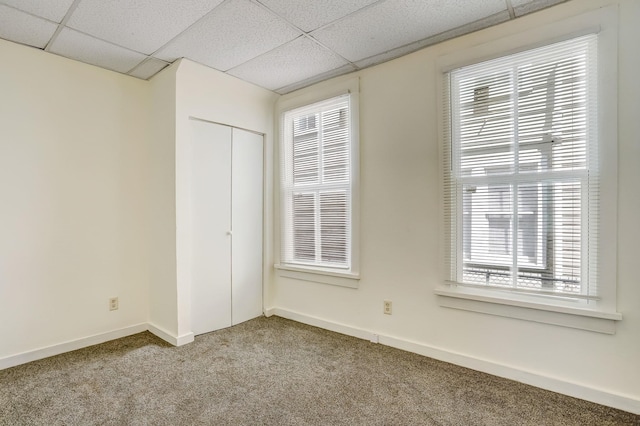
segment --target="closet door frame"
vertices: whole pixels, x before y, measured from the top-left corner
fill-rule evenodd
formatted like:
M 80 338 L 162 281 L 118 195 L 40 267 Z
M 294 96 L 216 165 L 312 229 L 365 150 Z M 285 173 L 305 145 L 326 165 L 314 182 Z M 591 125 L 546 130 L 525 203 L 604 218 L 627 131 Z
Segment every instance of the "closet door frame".
M 266 141 L 265 134 L 260 132 L 223 123 L 203 119 L 195 117 L 189 117 L 189 122 L 197 122 L 225 127 L 229 129 L 231 133 L 231 152 L 234 152 L 234 143 L 233 139 L 235 130 L 256 135 L 260 137 L 261 149 L 262 170 L 261 175 L 261 196 L 260 203 L 261 222 L 260 245 L 260 298 L 261 314 L 264 314 L 264 281 L 265 273 L 264 269 L 265 261 L 265 251 L 266 219 L 268 216 L 265 211 L 265 196 L 267 188 L 266 173 Z M 193 182 L 189 183 L 189 205 L 190 211 L 193 207 L 192 195 L 193 187 Z M 193 231 L 193 223 L 190 223 L 191 227 L 189 234 L 189 238 L 192 247 L 196 236 Z M 233 237 L 231 234 L 231 256 L 228 258 L 232 269 L 233 243 Z M 234 325 L 247 319 L 240 321 L 234 321 L 233 312 L 231 312 L 229 325 Z M 195 329 L 192 324 L 191 328 L 196 335 L 202 333 Z M 230 165 L 231 171 L 231 176 L 233 176 L 233 160 Z M 193 322 L 194 312 L 191 311 L 189 316 Z M 233 274 L 229 286 L 230 290 L 233 283 Z M 193 162 L 193 151 L 189 160 Z M 231 209 L 233 205 L 233 197 L 229 207 Z M 195 283 L 191 280 L 190 285 L 194 287 Z M 192 148 L 194 143 L 192 139 L 190 142 Z M 234 191 L 230 191 L 232 198 Z M 230 300 L 232 307 L 234 301 Z M 195 136 L 192 129 L 192 137 Z M 194 255 L 194 253 L 190 253 L 190 257 Z M 233 232 L 232 227 L 228 230 Z M 194 268 L 191 263 L 190 268 Z M 193 211 L 190 216 L 193 217 Z M 232 182 L 231 187 L 234 187 Z

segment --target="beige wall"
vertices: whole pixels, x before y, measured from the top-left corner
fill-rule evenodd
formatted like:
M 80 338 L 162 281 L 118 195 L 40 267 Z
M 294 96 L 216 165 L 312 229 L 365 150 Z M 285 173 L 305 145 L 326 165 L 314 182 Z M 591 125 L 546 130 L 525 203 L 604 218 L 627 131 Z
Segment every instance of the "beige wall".
M 0 51 L 5 59 L 0 70 L 0 130 L 0 192 L 3 201 L 0 211 L 0 332 L 0 368 L 147 328 L 173 343 L 183 344 L 191 340 L 188 259 L 189 240 L 184 237 L 189 227 L 188 184 L 189 116 L 237 126 L 266 134 L 267 173 L 271 176 L 273 107 L 277 94 L 183 59 L 147 82 L 1 40 Z M 108 298 L 119 297 L 120 309 L 108 311 Z M 269 256 L 271 244 L 265 240 L 265 250 Z M 271 192 L 271 179 L 266 180 L 266 190 Z M 271 218 L 270 201 L 264 213 Z
M 619 1 L 619 161 L 618 310 L 624 316 L 615 335 L 611 335 L 439 307 L 434 290 L 443 283 L 441 271 L 442 246 L 439 242 L 442 233 L 437 108 L 437 62 L 439 57 L 487 42 L 497 40 L 605 5 L 618 3 L 614 1 L 575 0 L 517 20 L 440 44 L 390 62 L 360 72 L 361 242 L 361 280 L 358 290 L 279 277 L 273 283 L 272 312 L 363 337 L 374 333 L 386 337 L 385 342 L 399 347 L 418 348 L 443 359 L 534 383 L 606 403 L 609 395 L 621 395 L 618 406 L 640 412 L 640 338 L 640 288 L 637 277 L 637 243 L 640 239 L 640 191 L 639 123 L 640 91 L 637 78 L 640 61 L 637 44 L 640 39 L 640 2 L 628 0 Z M 393 316 L 383 315 L 382 300 L 393 301 Z M 321 93 L 330 82 L 307 89 Z
M 148 256 L 145 225 L 147 217 L 147 186 L 146 182 L 148 123 L 147 110 L 149 91 L 145 82 L 5 41 L 0 41 L 0 172 L 0 358 L 146 322 L 148 313 Z M 107 299 L 118 296 L 120 303 L 120 310 L 109 312 Z

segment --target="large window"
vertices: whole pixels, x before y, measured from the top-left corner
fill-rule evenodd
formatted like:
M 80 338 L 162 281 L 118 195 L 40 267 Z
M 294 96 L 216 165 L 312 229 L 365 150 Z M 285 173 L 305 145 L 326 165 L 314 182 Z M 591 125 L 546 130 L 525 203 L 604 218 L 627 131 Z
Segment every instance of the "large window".
M 352 129 L 351 96 L 346 94 L 334 98 L 284 112 L 282 116 L 281 139 L 281 265 L 344 272 L 352 272 L 353 212 L 354 176 L 353 166 L 355 146 Z
M 591 300 L 599 297 L 597 285 L 599 205 L 599 186 L 597 88 L 597 35 L 593 34 L 453 70 L 446 74 L 445 184 L 445 204 L 449 244 L 447 257 L 450 280 L 462 285 Z

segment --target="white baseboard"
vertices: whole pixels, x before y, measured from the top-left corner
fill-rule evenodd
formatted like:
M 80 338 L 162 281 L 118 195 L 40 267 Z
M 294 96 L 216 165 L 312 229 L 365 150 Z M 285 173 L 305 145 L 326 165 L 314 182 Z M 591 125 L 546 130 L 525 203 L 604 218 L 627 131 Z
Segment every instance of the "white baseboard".
M 181 346 L 190 343 L 194 341 L 194 335 L 192 332 L 180 336 L 176 336 L 162 328 L 154 325 L 148 322 L 147 326 L 149 331 L 158 337 L 175 346 Z
M 194 342 L 195 338 L 195 336 L 193 332 L 189 332 L 191 333 L 184 334 L 180 336 L 178 336 L 176 345 L 174 346 L 181 346 L 190 343 Z
M 180 346 L 194 341 L 194 334 L 190 333 L 180 336 L 176 336 L 159 327 L 149 323 L 142 323 L 112 331 L 61 343 L 5 357 L 0 359 L 0 370 L 68 352 L 128 336 L 142 332 L 149 331 L 160 338 L 175 346 Z
M 373 333 L 369 331 L 334 322 L 324 320 L 320 318 L 303 314 L 293 311 L 276 308 L 265 309 L 265 316 L 269 317 L 273 315 L 303 323 L 332 331 L 362 339 L 369 340 Z
M 0 370 L 37 360 L 80 349 L 131 335 L 146 331 L 148 328 L 146 323 L 139 324 L 104 333 L 94 335 L 57 344 L 5 357 L 0 359 Z
M 378 339 L 380 344 L 415 353 L 442 361 L 516 381 L 577 398 L 615 408 L 636 414 L 640 414 L 640 400 L 626 396 L 547 376 L 518 368 L 423 344 L 380 334 L 372 331 L 334 322 L 297 312 L 278 308 L 270 308 L 265 310 L 265 316 L 269 317 L 273 315 L 347 335 L 367 340 L 373 340 Z

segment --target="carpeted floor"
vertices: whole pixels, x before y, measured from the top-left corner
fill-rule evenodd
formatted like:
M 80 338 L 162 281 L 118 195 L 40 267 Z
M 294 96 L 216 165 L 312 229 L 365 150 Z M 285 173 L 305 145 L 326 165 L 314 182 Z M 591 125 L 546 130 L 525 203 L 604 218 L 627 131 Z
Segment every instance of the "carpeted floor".
M 147 332 L 84 349 L 0 371 L 0 424 L 7 425 L 342 425 L 640 425 L 639 416 L 583 401 L 398 350 L 275 317 L 255 319 L 231 328 L 197 337 L 194 343 L 176 349 Z

